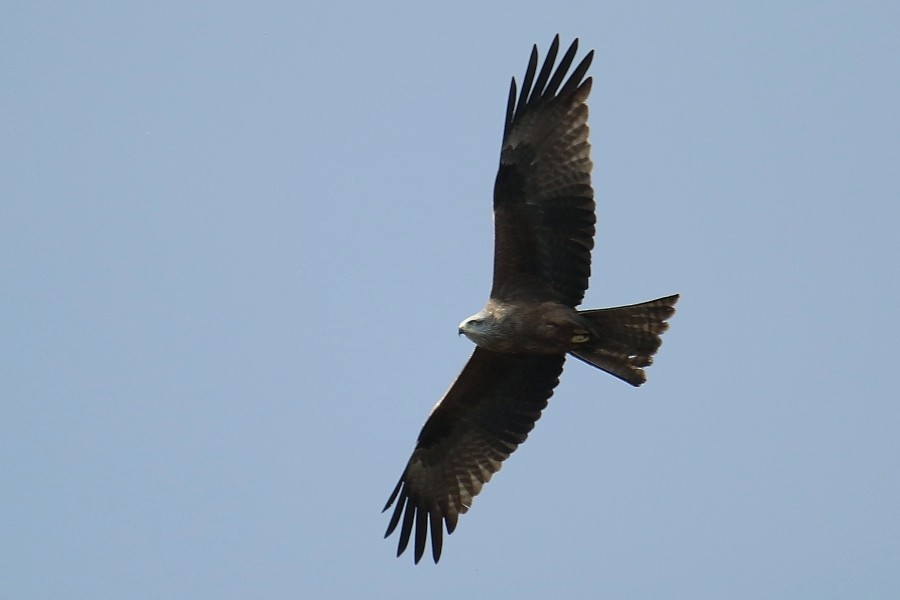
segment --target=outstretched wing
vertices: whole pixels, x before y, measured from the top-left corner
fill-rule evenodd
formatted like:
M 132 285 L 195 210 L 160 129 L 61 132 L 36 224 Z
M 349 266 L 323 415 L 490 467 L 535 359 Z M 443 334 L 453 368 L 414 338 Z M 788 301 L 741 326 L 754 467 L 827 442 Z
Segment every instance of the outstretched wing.
M 537 77 L 538 52 L 534 46 L 520 93 L 516 94 L 516 80 L 512 80 L 508 102 L 500 163 L 494 190 L 495 252 L 492 298 L 508 301 L 523 300 L 556 301 L 575 307 L 582 301 L 590 274 L 590 254 L 593 247 L 595 208 L 592 189 L 587 99 L 591 88 L 591 78 L 583 79 L 592 59 L 593 51 L 589 52 L 563 84 L 577 51 L 578 39 L 574 41 L 551 76 L 559 45 L 557 34 Z
M 415 529 L 414 561 L 418 563 L 424 552 L 430 527 L 433 561 L 438 562 L 441 553 L 444 525 L 449 535 L 455 529 L 459 514 L 467 512 L 473 499 L 510 454 L 526 439 L 558 383 L 565 356 L 499 354 L 478 347 L 454 383 L 433 410 L 420 433 L 416 447 L 384 510 L 396 503 L 385 537 L 389 536 L 402 521 L 397 556 L 404 552 Z

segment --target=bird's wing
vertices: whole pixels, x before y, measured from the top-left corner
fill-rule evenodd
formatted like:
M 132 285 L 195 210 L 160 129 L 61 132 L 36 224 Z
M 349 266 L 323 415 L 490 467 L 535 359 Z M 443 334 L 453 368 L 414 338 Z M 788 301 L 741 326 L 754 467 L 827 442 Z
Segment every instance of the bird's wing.
M 512 80 L 508 102 L 499 169 L 494 190 L 495 252 L 492 298 L 510 301 L 522 299 L 560 302 L 575 307 L 582 301 L 590 274 L 590 254 L 593 247 L 595 208 L 592 189 L 587 100 L 591 87 L 591 78 L 583 79 L 592 59 L 593 51 L 589 52 L 563 83 L 577 51 L 577 38 L 553 71 L 559 45 L 557 35 L 536 78 L 538 55 L 534 46 L 520 93 L 516 93 L 516 80 Z
M 482 487 L 501 466 L 502 462 L 526 439 L 558 383 L 565 356 L 499 354 L 477 347 L 474 353 L 452 386 L 434 408 L 420 433 L 416 447 L 384 510 L 396 503 L 385 537 L 389 536 L 401 522 L 397 556 L 404 553 L 414 529 L 415 533 L 414 559 L 417 564 L 424 553 L 429 527 L 434 562 L 440 558 L 443 537 L 442 524 L 450 534 L 455 529 L 459 514 L 465 513 Z

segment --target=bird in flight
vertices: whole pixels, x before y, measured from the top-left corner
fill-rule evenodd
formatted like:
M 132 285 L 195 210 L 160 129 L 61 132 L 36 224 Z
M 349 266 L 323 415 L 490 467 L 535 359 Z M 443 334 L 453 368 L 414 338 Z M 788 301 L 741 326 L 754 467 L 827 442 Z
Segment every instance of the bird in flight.
M 446 394 L 434 407 L 420 433 L 414 451 L 383 510 L 395 505 L 384 537 L 400 528 L 397 556 L 405 551 L 414 533 L 414 559 L 417 564 L 424 554 L 429 531 L 434 562 L 441 557 L 444 527 L 449 535 L 456 527 L 459 515 L 468 511 L 475 496 L 534 427 L 557 384 L 568 354 L 636 386 L 641 385 L 674 309 L 678 294 L 624 307 L 577 311 L 588 286 L 596 218 L 592 185 L 587 100 L 593 79 L 584 77 L 594 56 L 591 50 L 566 78 L 578 50 L 576 38 L 554 69 L 560 44 L 557 34 L 538 73 L 538 47 L 533 47 L 520 93 L 513 77 L 507 104 L 499 169 L 495 180 L 493 205 L 495 233 L 494 268 L 491 295 L 483 310 L 461 322 L 458 331 L 476 344 L 474 353 Z

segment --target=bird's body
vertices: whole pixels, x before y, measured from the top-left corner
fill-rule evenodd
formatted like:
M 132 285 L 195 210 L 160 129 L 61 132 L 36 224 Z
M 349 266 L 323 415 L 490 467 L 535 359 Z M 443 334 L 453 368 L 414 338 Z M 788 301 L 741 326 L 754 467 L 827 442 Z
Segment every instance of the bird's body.
M 588 326 L 575 309 L 556 302 L 536 302 L 521 304 L 490 300 L 484 309 L 461 324 L 459 331 L 481 348 L 499 353 L 564 354 L 573 350 L 590 339 Z
M 604 309 L 578 310 L 588 285 L 596 217 L 591 175 L 586 103 L 592 79 L 584 78 L 594 52 L 588 53 L 564 81 L 578 48 L 576 39 L 553 70 L 560 42 L 557 35 L 538 74 L 537 51 L 534 47 L 519 96 L 513 79 L 508 100 L 500 162 L 494 190 L 495 251 L 493 287 L 484 309 L 460 323 L 458 331 L 476 344 L 476 350 L 454 383 L 432 410 L 418 438 L 417 445 L 384 510 L 395 504 L 386 536 L 400 526 L 398 555 L 403 552 L 414 535 L 416 563 L 423 555 L 429 531 L 434 561 L 440 558 L 444 528 L 452 534 L 460 514 L 467 512 L 474 497 L 534 427 L 554 390 L 568 353 L 637 387 L 646 380 L 643 368 L 650 365 L 672 314 L 677 295 L 633 305 Z

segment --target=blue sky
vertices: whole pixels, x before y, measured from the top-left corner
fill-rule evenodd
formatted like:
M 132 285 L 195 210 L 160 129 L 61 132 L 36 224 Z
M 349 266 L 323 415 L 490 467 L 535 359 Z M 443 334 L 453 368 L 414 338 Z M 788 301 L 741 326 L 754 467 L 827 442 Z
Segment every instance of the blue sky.
M 882 598 L 900 595 L 900 409 L 896 381 L 900 176 L 900 9 L 895 2 L 687 2 L 457 3 L 437 8 L 411 3 L 305 5 L 301 3 L 12 3 L 0 21 L 0 304 L 0 474 L 4 479 L 0 595 L 11 598 L 223 598 L 428 597 L 609 598 Z M 491 197 L 509 78 L 523 74 L 532 43 L 544 50 L 556 32 L 595 50 L 590 120 L 599 218 L 593 274 L 585 308 L 625 304 L 680 291 L 683 299 L 646 385 L 637 390 L 573 360 L 534 433 L 485 489 L 446 544 L 440 565 L 397 558 L 380 510 L 400 474 L 426 416 L 472 352 L 455 327 L 485 302 L 491 278 Z

